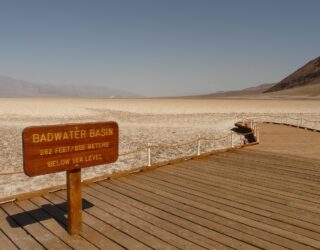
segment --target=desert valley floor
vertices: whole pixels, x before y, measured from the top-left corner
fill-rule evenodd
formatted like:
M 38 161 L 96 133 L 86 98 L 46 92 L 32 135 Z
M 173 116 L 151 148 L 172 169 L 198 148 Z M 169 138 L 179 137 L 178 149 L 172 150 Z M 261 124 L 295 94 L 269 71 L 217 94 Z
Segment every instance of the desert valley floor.
M 120 128 L 120 154 L 144 146 L 148 143 L 155 144 L 175 144 L 184 142 L 201 136 L 216 137 L 229 133 L 234 126 L 235 121 L 244 118 L 254 117 L 261 120 L 276 120 L 281 121 L 287 117 L 292 117 L 298 120 L 302 117 L 311 121 L 320 121 L 320 100 L 258 100 L 188 99 L 52 99 L 0 99 L 0 173 L 19 172 L 23 171 L 21 135 L 23 128 L 30 126 L 71 123 L 77 123 L 99 121 L 117 121 Z M 65 183 L 65 173 L 30 178 L 22 173 L 11 175 L 0 175 L 0 197 L 3 197 Z M 113 164 L 85 169 L 83 173 L 83 178 L 88 178 L 146 165 L 147 161 L 147 151 L 140 151 L 136 153 L 121 157 Z M 177 158 L 183 155 L 191 155 L 196 153 L 197 147 L 195 143 L 179 149 L 163 147 L 152 151 L 152 161 L 157 162 Z M 202 145 L 203 151 L 226 147 L 229 141 L 221 141 L 214 144 L 207 142 Z M 240 135 L 235 139 L 235 143 L 240 143 Z M 310 122 L 307 126 L 320 126 Z

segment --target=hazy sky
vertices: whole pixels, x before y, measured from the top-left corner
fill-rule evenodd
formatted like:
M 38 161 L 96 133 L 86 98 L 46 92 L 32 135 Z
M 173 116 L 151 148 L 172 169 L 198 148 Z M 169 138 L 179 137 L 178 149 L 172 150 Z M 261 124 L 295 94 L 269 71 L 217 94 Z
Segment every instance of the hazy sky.
M 152 96 L 196 94 L 246 87 L 268 82 L 277 82 L 307 61 L 320 55 L 320 0 L 139 0 L 27 0 L 0 0 L 0 74 L 31 81 L 65 84 L 97 84 Z

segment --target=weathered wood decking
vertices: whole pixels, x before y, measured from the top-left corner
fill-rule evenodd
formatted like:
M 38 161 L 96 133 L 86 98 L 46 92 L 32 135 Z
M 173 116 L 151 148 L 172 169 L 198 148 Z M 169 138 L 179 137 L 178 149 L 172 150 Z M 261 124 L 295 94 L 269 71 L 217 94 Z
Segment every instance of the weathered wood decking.
M 152 171 L 134 174 L 119 179 L 102 181 L 83 188 L 84 209 L 83 216 L 83 232 L 77 236 L 69 236 L 66 231 L 66 192 L 62 190 L 43 196 L 26 200 L 0 205 L 0 249 L 40 249 L 44 248 L 61 249 L 75 248 L 80 249 L 247 249 L 320 249 L 320 160 L 280 154 L 261 147 L 268 144 L 268 137 L 261 137 L 261 145 L 200 159 L 162 167 Z M 281 125 L 262 125 L 261 135 L 275 128 L 280 135 L 277 139 L 281 140 Z M 320 144 L 320 134 L 304 130 L 308 137 L 316 138 Z

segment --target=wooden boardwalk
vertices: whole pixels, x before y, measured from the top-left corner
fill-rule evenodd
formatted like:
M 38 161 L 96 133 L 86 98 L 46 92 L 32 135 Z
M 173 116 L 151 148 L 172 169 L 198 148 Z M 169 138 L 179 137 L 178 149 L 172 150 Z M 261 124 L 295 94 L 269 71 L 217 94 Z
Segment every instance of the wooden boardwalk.
M 268 137 L 262 137 L 261 145 L 162 167 L 152 171 L 134 174 L 119 179 L 102 181 L 83 188 L 84 209 L 83 214 L 83 232 L 77 236 L 69 236 L 66 231 L 66 192 L 62 190 L 31 199 L 0 205 L 0 249 L 41 249 L 45 248 L 56 249 L 320 249 L 320 160 L 285 154 L 279 154 L 268 149 Z M 279 135 L 284 127 L 277 125 L 262 125 L 261 136 L 276 127 Z M 320 133 L 302 131 L 312 138 L 317 137 L 320 144 Z M 280 143 L 283 137 L 279 136 L 275 144 Z M 266 148 L 262 147 L 265 142 Z
M 262 132 L 260 134 L 260 144 L 254 147 L 250 147 L 250 149 L 255 150 L 264 151 L 268 152 L 288 155 L 299 156 L 305 158 L 311 158 L 320 160 L 320 132 L 312 132 L 304 129 L 292 127 L 284 125 L 264 124 L 260 124 L 259 126 Z

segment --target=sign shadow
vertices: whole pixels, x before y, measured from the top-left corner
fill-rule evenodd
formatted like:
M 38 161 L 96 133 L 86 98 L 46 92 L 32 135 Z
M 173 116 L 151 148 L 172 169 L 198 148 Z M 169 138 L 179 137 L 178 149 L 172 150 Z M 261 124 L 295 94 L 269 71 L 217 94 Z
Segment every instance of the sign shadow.
M 16 214 L 7 216 L 6 219 L 9 224 L 12 228 L 23 227 L 33 224 L 52 219 L 56 220 L 63 228 L 67 229 L 67 202 L 56 204 L 49 204 L 43 205 L 39 208 L 32 210 L 26 211 Z M 82 199 L 82 210 L 88 209 L 94 206 L 93 204 L 86 200 Z

